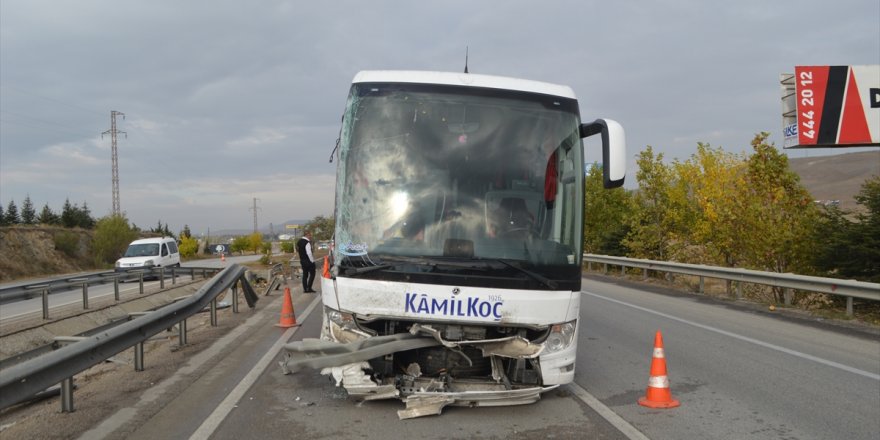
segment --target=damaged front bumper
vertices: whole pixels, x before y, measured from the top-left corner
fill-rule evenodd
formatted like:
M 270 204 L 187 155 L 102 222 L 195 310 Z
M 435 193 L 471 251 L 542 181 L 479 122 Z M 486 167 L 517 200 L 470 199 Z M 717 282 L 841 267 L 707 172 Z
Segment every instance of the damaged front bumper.
M 537 344 L 518 336 L 481 340 L 453 341 L 444 340 L 439 331 L 430 326 L 412 324 L 409 332 L 355 339 L 350 332 L 337 328 L 332 333 L 337 336 L 347 333 L 346 343 L 312 339 L 289 343 L 284 346 L 289 355 L 280 365 L 285 375 L 307 368 L 316 369 L 334 378 L 336 385 L 344 387 L 351 397 L 361 400 L 400 398 L 406 403 L 406 409 L 397 412 L 400 419 L 405 419 L 439 414 L 445 406 L 504 406 L 530 404 L 539 400 L 542 393 L 555 389 L 558 385 L 545 386 L 510 381 L 501 358 L 513 359 L 523 363 L 529 360 L 537 367 L 537 358 L 545 348 L 543 343 Z M 422 374 L 422 367 L 416 362 L 407 364 L 404 370 L 389 377 L 378 378 L 373 374 L 367 374 L 374 370 L 368 361 L 391 356 L 396 353 L 428 349 L 447 350 L 463 358 L 472 365 L 472 360 L 462 351 L 463 345 L 479 349 L 483 357 L 489 359 L 490 377 L 455 377 L 445 374 L 427 376 Z

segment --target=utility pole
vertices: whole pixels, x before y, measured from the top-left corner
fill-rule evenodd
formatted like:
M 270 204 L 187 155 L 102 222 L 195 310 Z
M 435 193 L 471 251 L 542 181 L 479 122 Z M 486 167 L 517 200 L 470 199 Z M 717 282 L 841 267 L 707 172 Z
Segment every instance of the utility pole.
M 123 131 L 117 131 L 116 119 L 117 115 L 121 115 L 124 121 L 125 117 L 124 113 L 113 110 L 111 113 L 111 127 L 108 131 L 102 132 L 102 140 L 104 135 L 109 133 L 111 136 L 111 141 L 112 145 L 111 149 L 112 165 L 112 213 L 115 217 L 121 215 L 119 195 L 118 157 L 117 150 L 117 134 L 120 133 L 124 134 L 127 139 L 127 133 Z
M 258 231 L 258 219 L 257 212 L 260 208 L 257 207 L 257 201 L 260 199 L 256 198 L 253 198 L 253 207 L 251 208 L 254 212 L 253 224 L 254 232 L 255 233 L 259 232 Z

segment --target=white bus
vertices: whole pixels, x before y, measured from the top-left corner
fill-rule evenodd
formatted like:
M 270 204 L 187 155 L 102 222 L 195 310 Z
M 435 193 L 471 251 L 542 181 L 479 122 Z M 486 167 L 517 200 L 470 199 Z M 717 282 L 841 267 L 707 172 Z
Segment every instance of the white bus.
M 526 404 L 538 400 L 541 393 L 574 380 L 583 246 L 584 169 L 582 137 L 601 134 L 606 188 L 623 184 L 625 167 L 624 134 L 620 125 L 608 119 L 582 124 L 575 94 L 569 87 L 519 79 L 462 73 L 398 71 L 366 71 L 356 74 L 348 98 L 338 146 L 335 241 L 329 278 L 321 278 L 324 319 L 321 339 L 288 344 L 287 369 L 322 368 L 352 395 L 365 399 L 400 398 L 408 403 L 400 418 L 437 414 L 446 405 L 476 406 Z

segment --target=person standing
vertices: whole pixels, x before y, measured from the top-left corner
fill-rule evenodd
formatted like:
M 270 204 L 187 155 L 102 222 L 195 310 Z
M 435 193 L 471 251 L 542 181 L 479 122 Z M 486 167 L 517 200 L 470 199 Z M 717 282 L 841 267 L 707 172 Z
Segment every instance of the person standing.
M 312 235 L 310 231 L 306 231 L 301 239 L 297 243 L 297 251 L 299 255 L 301 266 L 303 273 L 302 281 L 303 285 L 304 293 L 316 293 L 312 288 L 316 273 L 316 266 L 312 252 L 311 243 Z

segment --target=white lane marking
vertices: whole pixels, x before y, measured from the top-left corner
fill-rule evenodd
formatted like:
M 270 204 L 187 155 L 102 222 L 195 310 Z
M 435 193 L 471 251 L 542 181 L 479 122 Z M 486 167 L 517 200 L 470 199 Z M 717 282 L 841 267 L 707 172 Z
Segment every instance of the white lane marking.
M 591 408 L 623 434 L 630 440 L 648 440 L 650 439 L 602 403 L 596 398 L 577 384 L 573 382 L 567 385 L 568 389 L 577 397 Z
M 713 327 L 695 322 L 660 312 L 625 302 L 588 292 L 582 291 L 581 293 L 601 299 L 667 318 L 676 321 L 744 341 L 767 348 L 778 351 L 835 368 L 876 380 L 880 381 L 880 374 L 877 374 L 852 367 L 839 363 L 766 342 Z
M 237 403 L 256 381 L 265 370 L 282 348 L 296 332 L 301 327 L 291 327 L 285 331 L 269 350 L 206 419 L 190 437 L 191 440 L 200 440 L 209 438 L 233 409 Z M 304 321 L 312 311 L 321 301 L 321 296 L 316 296 L 299 318 Z

